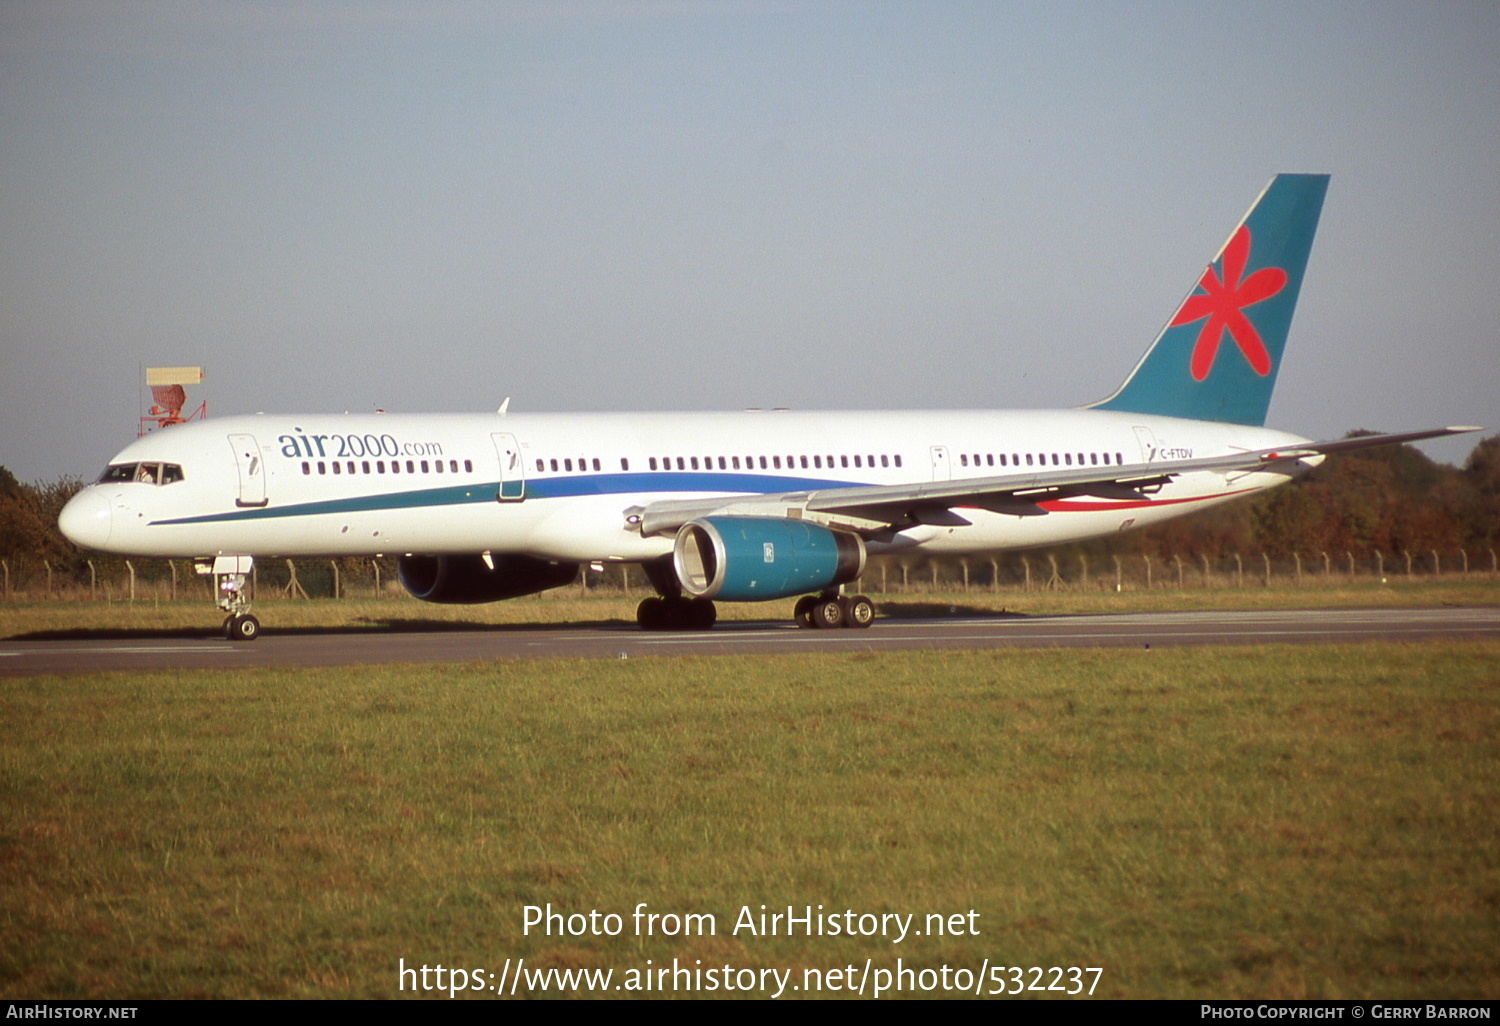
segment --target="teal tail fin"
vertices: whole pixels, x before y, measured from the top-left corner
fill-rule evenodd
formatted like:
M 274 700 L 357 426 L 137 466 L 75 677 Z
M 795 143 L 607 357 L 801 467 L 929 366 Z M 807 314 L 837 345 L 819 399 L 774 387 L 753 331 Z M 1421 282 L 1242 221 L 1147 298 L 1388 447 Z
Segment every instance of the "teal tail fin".
M 1280 174 L 1267 186 L 1123 385 L 1113 395 L 1090 408 L 1257 425 L 1264 424 L 1328 184 L 1328 175 Z

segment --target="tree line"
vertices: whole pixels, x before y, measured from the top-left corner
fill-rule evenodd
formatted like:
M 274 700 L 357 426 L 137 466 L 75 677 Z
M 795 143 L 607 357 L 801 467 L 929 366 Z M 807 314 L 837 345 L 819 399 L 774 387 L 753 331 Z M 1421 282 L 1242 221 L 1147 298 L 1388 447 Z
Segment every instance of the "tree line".
M 1285 563 L 1291 560 L 1386 560 L 1394 568 L 1405 553 L 1472 556 L 1487 568 L 1492 550 L 1500 547 L 1500 434 L 1481 441 L 1461 467 L 1435 462 L 1412 446 L 1390 446 L 1332 455 L 1319 467 L 1286 486 L 1144 530 L 1028 554 L 1037 567 L 1051 560 L 1103 568 L 1121 557 L 1220 563 L 1239 554 Z M 125 559 L 81 550 L 61 536 L 56 521 L 63 506 L 85 483 L 75 478 L 26 485 L 0 465 L 0 559 L 5 565 L 8 591 L 34 591 L 40 586 L 87 588 L 93 582 L 125 574 Z M 143 581 L 163 581 L 188 568 L 158 560 L 132 560 L 131 571 Z M 315 593 L 327 593 L 340 571 L 323 561 L 302 570 L 302 583 Z M 368 559 L 338 561 L 349 571 L 394 581 L 394 563 L 389 558 L 373 568 Z M 645 588 L 638 573 L 632 583 Z

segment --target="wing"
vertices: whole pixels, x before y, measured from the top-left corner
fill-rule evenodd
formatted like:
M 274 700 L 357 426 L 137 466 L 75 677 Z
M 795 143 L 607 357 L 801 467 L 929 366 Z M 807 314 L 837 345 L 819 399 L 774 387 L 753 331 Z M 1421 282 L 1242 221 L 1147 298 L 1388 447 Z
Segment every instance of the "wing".
M 647 536 L 672 532 L 693 519 L 714 514 L 829 519 L 854 522 L 846 525 L 872 532 L 917 525 L 962 526 L 971 523 L 954 508 L 975 508 L 1019 516 L 1047 515 L 1041 503 L 1061 498 L 1080 497 L 1145 500 L 1152 490 L 1183 474 L 1203 472 L 1234 473 L 1299 472 L 1308 457 L 1481 430 L 1475 427 L 1449 427 L 1415 432 L 1365 436 L 1180 461 L 1066 469 L 884 486 L 861 486 L 797 492 L 738 495 L 682 500 L 663 500 L 625 510 L 627 521 Z

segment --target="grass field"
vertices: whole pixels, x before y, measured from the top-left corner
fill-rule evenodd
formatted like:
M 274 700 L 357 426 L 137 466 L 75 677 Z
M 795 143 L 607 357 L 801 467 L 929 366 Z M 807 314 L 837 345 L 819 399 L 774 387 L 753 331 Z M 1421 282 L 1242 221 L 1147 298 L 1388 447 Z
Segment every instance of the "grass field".
M 1112 591 L 934 591 L 923 588 L 873 595 L 882 615 L 935 616 L 1003 611 L 1028 615 L 1107 613 L 1205 609 L 1274 609 L 1500 605 L 1500 578 L 1478 574 L 1465 578 L 1392 578 L 1387 585 L 1372 580 L 1296 585 Z M 445 606 L 421 602 L 401 594 L 368 598 L 295 600 L 273 598 L 256 603 L 255 610 L 266 630 L 322 628 L 377 629 L 431 629 L 467 623 L 489 624 L 633 622 L 641 595 L 598 590 L 582 595 L 573 587 L 519 599 L 476 606 Z M 0 603 L 0 639 L 84 633 L 214 632 L 223 618 L 206 598 L 99 602 L 44 600 Z M 718 603 L 720 618 L 790 620 L 792 599 L 761 603 Z
M 0 994 L 6 997 L 399 996 L 397 962 L 490 969 L 524 956 L 529 968 L 642 968 L 646 960 L 796 971 L 865 963 L 883 967 L 1100 966 L 1099 997 L 1495 997 L 1500 994 L 1500 644 L 1447 643 L 1204 650 L 1004 652 L 605 661 L 21 679 L 0 689 Z M 865 938 L 731 935 L 740 907 L 886 913 L 977 913 L 978 937 Z M 619 938 L 522 935 L 523 905 L 549 903 L 565 912 L 619 912 L 626 927 Z M 715 937 L 634 937 L 629 914 L 641 901 L 657 912 L 714 913 Z

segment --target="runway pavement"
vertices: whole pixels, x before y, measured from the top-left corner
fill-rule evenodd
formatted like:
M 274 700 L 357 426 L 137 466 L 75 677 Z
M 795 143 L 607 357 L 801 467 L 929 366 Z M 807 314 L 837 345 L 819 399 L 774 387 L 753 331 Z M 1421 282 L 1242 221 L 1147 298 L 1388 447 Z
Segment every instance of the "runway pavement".
M 657 656 L 1002 648 L 1149 647 L 1232 644 L 1239 645 L 1297 644 L 1447 638 L 1500 639 L 1500 607 L 1229 612 L 1223 611 L 1071 616 L 966 616 L 879 620 L 869 630 L 804 630 L 783 622 L 727 621 L 708 633 L 644 632 L 632 624 L 581 624 L 550 626 L 444 626 L 426 631 L 368 629 L 293 631 L 266 630 L 256 642 L 229 642 L 214 633 L 137 636 L 107 634 L 64 640 L 0 641 L 0 677 L 93 673 L 111 670 L 211 669 L 462 662 L 563 657 L 630 658 Z

